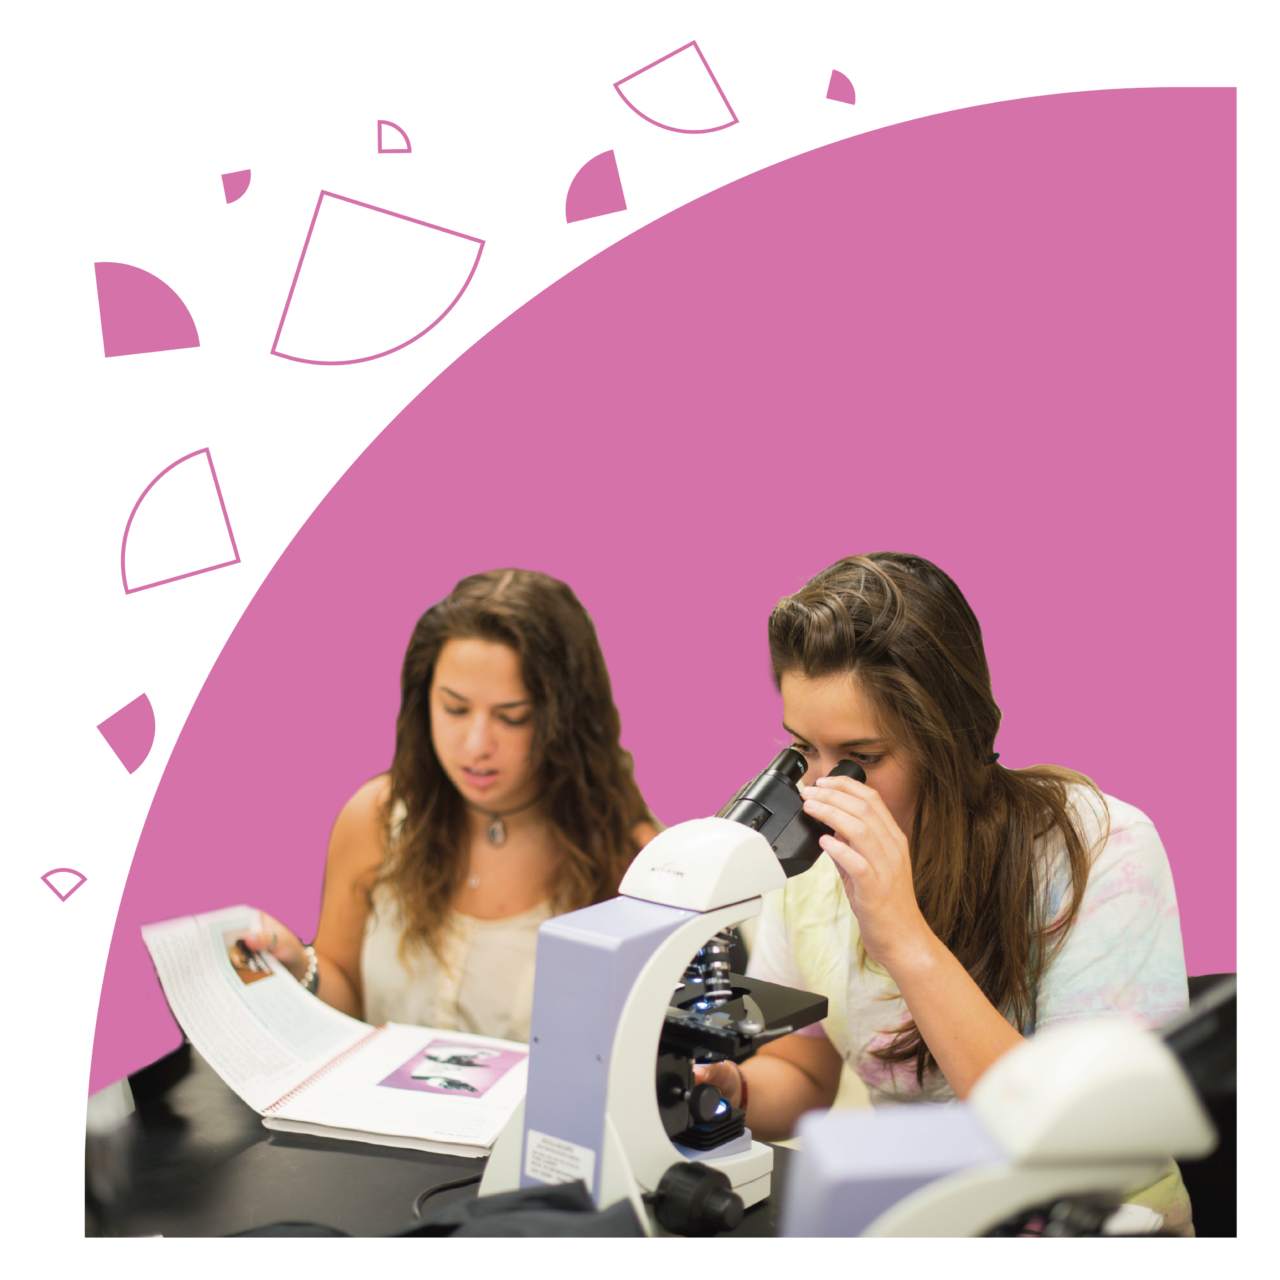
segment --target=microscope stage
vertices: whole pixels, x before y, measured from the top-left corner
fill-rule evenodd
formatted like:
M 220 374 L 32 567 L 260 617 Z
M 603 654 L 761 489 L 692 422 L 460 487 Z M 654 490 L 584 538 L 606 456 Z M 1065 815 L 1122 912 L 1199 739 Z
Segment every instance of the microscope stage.
M 728 977 L 733 997 L 719 1005 L 707 1006 L 703 984 L 685 980 L 675 991 L 665 1019 L 660 1044 L 661 1050 L 697 1057 L 712 1056 L 742 1061 L 771 1040 L 820 1020 L 827 1015 L 828 1003 L 825 997 L 733 973 Z

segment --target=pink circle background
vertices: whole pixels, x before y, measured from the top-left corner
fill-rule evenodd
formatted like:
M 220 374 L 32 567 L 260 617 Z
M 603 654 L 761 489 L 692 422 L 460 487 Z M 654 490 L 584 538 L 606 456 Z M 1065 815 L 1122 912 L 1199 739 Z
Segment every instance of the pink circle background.
M 316 926 L 327 832 L 344 799 L 390 762 L 400 657 L 414 619 L 465 573 L 509 564 L 538 568 L 568 580 L 596 619 L 643 791 L 665 823 L 710 813 L 785 740 L 768 672 L 764 624 L 774 602 L 834 559 L 857 550 L 906 549 L 934 559 L 958 581 L 982 622 L 1004 726 L 997 745 L 1006 765 L 1069 764 L 1150 815 L 1163 835 L 1178 887 L 1189 972 L 1235 969 L 1234 92 L 1161 88 L 1072 94 L 992 104 L 898 125 L 798 156 L 693 201 L 608 249 L 519 309 L 437 378 L 380 435 L 333 488 L 272 570 L 216 662 L 173 752 L 136 850 L 104 976 L 90 1090 L 169 1051 L 179 1040 L 139 937 L 142 923 L 245 901 L 278 914 L 307 936 Z

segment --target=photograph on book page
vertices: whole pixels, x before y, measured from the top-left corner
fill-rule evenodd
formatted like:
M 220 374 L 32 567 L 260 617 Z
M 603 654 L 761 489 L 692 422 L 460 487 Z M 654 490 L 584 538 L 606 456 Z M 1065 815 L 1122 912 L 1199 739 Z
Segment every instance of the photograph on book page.
M 349 1130 L 485 1148 L 489 1147 L 524 1096 L 527 1078 L 527 1047 L 510 1041 L 391 1023 L 384 1026 L 374 1039 L 268 1111 L 271 1118 L 309 1122 Z M 492 1068 L 438 1064 L 441 1072 L 454 1078 L 491 1068 L 499 1078 L 475 1091 L 416 1087 L 401 1082 L 443 1042 L 455 1058 L 475 1050 L 495 1051 L 496 1057 L 473 1059 L 495 1063 Z
M 514 1067 L 525 1060 L 526 1052 L 482 1046 L 452 1037 L 434 1038 L 381 1082 L 381 1086 L 482 1098 Z

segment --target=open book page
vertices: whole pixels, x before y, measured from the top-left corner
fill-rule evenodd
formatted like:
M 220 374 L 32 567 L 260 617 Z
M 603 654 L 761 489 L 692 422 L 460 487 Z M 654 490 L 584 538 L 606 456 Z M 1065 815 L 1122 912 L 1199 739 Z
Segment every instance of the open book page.
M 277 1119 L 321 1125 L 360 1132 L 482 1148 L 490 1147 L 526 1091 L 528 1046 L 505 1040 L 392 1023 L 382 1028 L 377 1038 L 277 1106 L 268 1107 L 268 1126 Z
M 369 1025 L 344 1015 L 307 992 L 272 955 L 250 951 L 238 942 L 246 931 L 259 927 L 258 912 L 239 907 L 145 926 L 141 930 L 170 1007 L 190 1041 L 230 1087 L 254 1109 L 261 1111 L 374 1031 Z

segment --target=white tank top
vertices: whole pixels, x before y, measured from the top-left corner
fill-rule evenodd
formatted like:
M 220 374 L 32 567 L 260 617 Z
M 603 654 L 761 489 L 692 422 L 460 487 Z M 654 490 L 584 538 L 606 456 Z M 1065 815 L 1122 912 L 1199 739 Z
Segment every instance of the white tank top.
M 361 974 L 364 998 L 364 1020 L 375 1025 L 390 1021 L 525 1041 L 529 1038 L 537 932 L 541 923 L 553 914 L 547 901 L 514 916 L 489 921 L 452 912 L 442 943 L 443 961 L 424 947 L 411 949 L 403 961 L 398 952 L 403 929 L 398 908 L 386 886 L 378 886 L 365 928 L 361 954 Z

